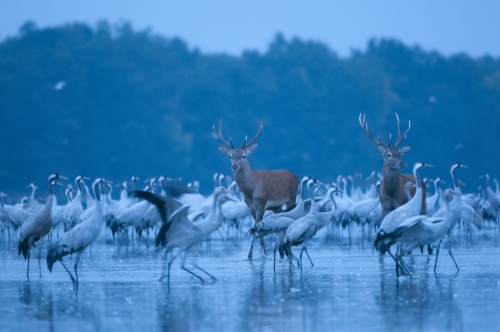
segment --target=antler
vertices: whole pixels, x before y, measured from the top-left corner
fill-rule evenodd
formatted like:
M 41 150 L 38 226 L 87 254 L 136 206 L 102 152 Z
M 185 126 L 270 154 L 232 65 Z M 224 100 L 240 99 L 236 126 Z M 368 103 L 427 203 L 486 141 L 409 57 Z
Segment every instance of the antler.
M 390 146 L 392 142 L 392 136 L 390 133 L 390 140 L 388 144 L 383 144 L 379 136 L 377 136 L 378 140 L 375 140 L 370 133 L 368 129 L 368 126 L 366 120 L 366 114 L 360 114 L 359 117 L 359 121 L 360 125 L 363 129 L 366 135 L 375 143 L 380 146 L 386 147 L 386 148 L 390 147 Z
M 244 143 L 242 147 L 243 148 L 247 147 L 253 144 L 258 138 L 261 134 L 262 132 L 262 128 L 263 126 L 262 121 L 258 121 L 259 126 L 259 130 L 257 134 L 248 144 L 246 143 L 247 137 L 245 137 L 245 139 Z
M 398 129 L 398 136 L 395 145 L 395 147 L 398 147 L 406 138 L 407 134 L 409 131 L 411 127 L 411 123 L 409 120 L 409 126 L 407 130 L 401 136 L 400 129 L 400 121 L 399 117 L 397 113 L 394 114 L 396 114 Z
M 213 126 L 213 130 L 217 137 L 224 143 L 229 147 L 232 149 L 234 149 L 232 142 L 232 140 L 230 137 L 230 142 L 229 142 L 223 138 L 222 131 L 222 120 L 221 118 L 219 125 L 219 131 L 218 133 L 215 129 L 215 125 Z

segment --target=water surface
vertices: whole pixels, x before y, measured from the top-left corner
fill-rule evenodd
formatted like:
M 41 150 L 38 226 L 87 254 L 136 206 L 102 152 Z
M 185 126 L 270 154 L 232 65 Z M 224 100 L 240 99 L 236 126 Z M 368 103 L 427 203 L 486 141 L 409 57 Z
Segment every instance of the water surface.
M 201 285 L 199 280 L 181 269 L 179 260 L 173 263 L 170 284 L 158 280 L 163 274 L 163 256 L 142 244 L 117 251 L 118 244 L 109 240 L 109 235 L 102 234 L 92 249 L 92 257 L 87 249 L 79 265 L 80 285 L 75 289 L 61 263 L 56 262 L 51 274 L 42 259 L 42 276 L 40 280 L 37 260 L 32 260 L 29 283 L 26 278 L 26 261 L 17 254 L 16 243 L 3 243 L 0 252 L 0 296 L 2 305 L 0 309 L 0 331 L 34 330 L 39 331 L 114 330 L 223 331 L 285 331 L 296 330 L 313 331 L 327 329 L 379 331 L 384 330 L 429 331 L 443 331 L 500 330 L 498 311 L 500 304 L 500 248 L 492 241 L 477 241 L 470 247 L 454 242 L 454 255 L 461 269 L 458 273 L 446 250 L 441 251 L 437 274 L 433 272 L 434 255 L 415 253 L 407 259 L 413 272 L 413 278 L 395 276 L 394 264 L 390 257 L 379 258 L 367 244 L 350 246 L 319 236 L 308 245 L 314 268 L 304 256 L 302 273 L 297 267 L 291 268 L 286 260 L 280 261 L 274 274 L 272 255 L 266 256 L 256 247 L 253 261 L 246 260 L 248 240 L 244 238 L 223 242 L 217 234 L 213 234 L 210 249 L 205 243 L 193 250 L 187 260 L 188 268 L 194 262 L 218 279 L 216 283 Z M 75 258 L 67 257 L 67 266 L 71 268 Z M 273 241 L 266 240 L 270 249 Z

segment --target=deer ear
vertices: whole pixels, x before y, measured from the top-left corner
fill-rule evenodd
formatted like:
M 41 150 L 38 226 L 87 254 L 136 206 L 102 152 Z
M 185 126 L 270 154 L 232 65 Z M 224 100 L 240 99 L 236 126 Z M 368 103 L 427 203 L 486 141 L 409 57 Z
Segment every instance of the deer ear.
M 255 150 L 258 145 L 258 143 L 255 143 L 245 148 L 244 153 L 247 156 L 251 154 L 251 153 L 255 151 Z
M 378 148 L 379 152 L 383 155 L 385 154 L 386 148 L 382 146 L 379 145 Z
M 220 145 L 217 145 L 218 149 L 224 154 L 230 156 L 231 156 L 231 151 Z
M 400 149 L 399 150 L 400 154 L 403 155 L 409 151 L 411 147 L 411 145 L 404 147 Z

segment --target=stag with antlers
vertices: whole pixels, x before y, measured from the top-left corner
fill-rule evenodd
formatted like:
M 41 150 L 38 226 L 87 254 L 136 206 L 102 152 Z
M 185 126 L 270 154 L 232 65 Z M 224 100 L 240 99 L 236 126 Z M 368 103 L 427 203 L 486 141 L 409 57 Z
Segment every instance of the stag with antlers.
M 250 165 L 247 158 L 259 145 L 255 142 L 262 133 L 262 121 L 259 122 L 259 129 L 257 135 L 247 143 L 246 137 L 242 148 L 234 148 L 231 137 L 229 142 L 222 136 L 222 120 L 221 118 L 218 132 L 213 128 L 216 135 L 227 147 L 227 148 L 217 144 L 219 150 L 226 155 L 230 157 L 232 169 L 236 183 L 243 194 L 245 202 L 251 210 L 256 223 L 260 222 L 263 218 L 265 210 L 271 210 L 276 213 L 281 212 L 283 204 L 288 209 L 294 207 L 299 183 L 298 176 L 285 169 L 275 170 L 253 170 Z M 253 244 L 253 240 L 248 256 L 248 258 L 252 258 Z M 261 237 L 261 243 L 265 251 L 263 239 Z
M 394 147 L 391 147 L 392 139 L 392 135 L 390 135 L 390 139 L 388 144 L 384 144 L 379 137 L 375 140 L 369 132 L 365 114 L 360 114 L 359 118 L 359 122 L 365 133 L 378 147 L 379 151 L 384 158 L 383 179 L 379 191 L 379 196 L 382 209 L 381 217 L 382 219 L 391 211 L 399 207 L 408 202 L 404 187 L 407 182 L 415 183 L 415 179 L 413 174 L 403 174 L 399 173 L 399 169 L 403 168 L 405 164 L 402 160 L 402 156 L 410 150 L 410 146 L 399 148 L 401 144 L 406 138 L 411 126 L 410 120 L 408 128 L 402 135 L 400 131 L 400 120 L 398 114 L 396 114 L 398 129 L 398 135 Z M 426 214 L 426 188 L 425 183 L 421 180 L 422 190 L 422 204 L 420 214 Z M 416 193 L 414 188 L 410 192 L 412 196 Z

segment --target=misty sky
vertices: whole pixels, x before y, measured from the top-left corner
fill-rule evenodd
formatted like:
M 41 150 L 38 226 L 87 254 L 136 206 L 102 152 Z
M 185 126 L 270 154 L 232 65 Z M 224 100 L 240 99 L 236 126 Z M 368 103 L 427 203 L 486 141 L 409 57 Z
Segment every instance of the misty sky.
M 361 1 L 357 0 L 341 1 L 252 0 L 184 0 L 180 1 L 128 0 L 18 0 L 0 2 L 0 39 L 15 35 L 22 23 L 32 19 L 39 27 L 54 26 L 77 21 L 94 25 L 98 20 L 105 19 L 112 23 L 130 21 L 136 29 L 151 28 L 153 32 L 168 37 L 180 37 L 192 47 L 196 47 L 206 54 L 223 52 L 239 56 L 243 50 L 264 51 L 277 32 L 282 32 L 287 39 L 295 36 L 308 40 L 320 41 L 327 44 L 341 56 L 348 56 L 352 49 L 364 49 L 369 38 L 376 37 L 395 38 L 410 46 L 418 44 L 426 51 L 436 50 L 445 55 L 465 52 L 474 57 L 486 55 L 500 56 L 500 1 L 481 1 L 459 0 L 449 1 L 429 0 L 407 1 L 381 0 Z

